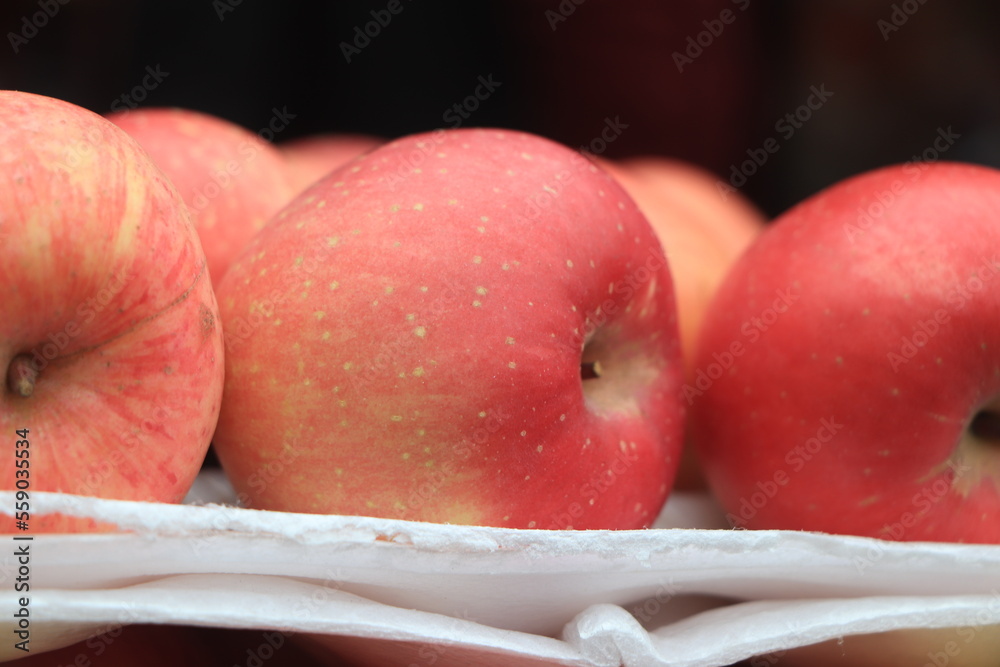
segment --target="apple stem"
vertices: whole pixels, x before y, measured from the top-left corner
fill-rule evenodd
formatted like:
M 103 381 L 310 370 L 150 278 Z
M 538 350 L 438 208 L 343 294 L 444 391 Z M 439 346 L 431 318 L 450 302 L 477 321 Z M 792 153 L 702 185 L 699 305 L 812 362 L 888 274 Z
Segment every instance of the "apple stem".
M 601 377 L 601 367 L 598 361 L 592 362 L 581 362 L 581 376 L 582 380 L 595 379 Z
M 18 354 L 11 362 L 8 368 L 7 377 L 7 387 L 12 392 L 26 398 L 30 397 L 33 393 L 34 389 L 39 373 L 32 360 L 29 356 L 22 354 Z

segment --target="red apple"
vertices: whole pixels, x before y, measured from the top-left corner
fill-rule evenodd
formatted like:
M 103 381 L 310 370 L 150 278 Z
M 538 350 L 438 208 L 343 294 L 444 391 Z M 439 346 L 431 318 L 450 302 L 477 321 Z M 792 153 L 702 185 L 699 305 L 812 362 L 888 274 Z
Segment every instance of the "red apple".
M 674 280 L 686 382 L 695 380 L 694 351 L 698 332 L 711 299 L 736 260 L 765 228 L 766 218 L 751 202 L 736 192 L 724 200 L 719 196 L 716 178 L 700 167 L 681 161 L 655 156 L 616 161 L 595 158 L 596 162 L 616 178 L 636 202 L 655 230 L 665 249 Z M 704 489 L 707 484 L 690 443 L 686 442 L 674 488 L 686 490 Z
M 0 457 L 1 488 L 12 489 L 20 479 L 33 491 L 55 491 L 133 500 L 180 501 L 196 476 L 212 436 L 219 409 L 223 377 L 222 338 L 216 301 L 208 277 L 205 257 L 187 210 L 175 189 L 128 134 L 98 115 L 58 99 L 2 90 L 0 98 L 0 224 L 6 239 L 0 249 L 0 280 L 5 288 L 0 329 L 0 359 L 4 382 L 0 412 L 0 431 L 10 444 L 10 456 Z M 31 515 L 31 531 L 92 528 L 87 521 Z M 14 518 L 3 517 L 0 530 L 14 532 Z
M 709 482 L 735 526 L 815 530 L 892 539 L 1000 543 L 1000 449 L 996 412 L 1000 390 L 1000 263 L 994 251 L 1000 244 L 1000 171 L 971 165 L 910 163 L 866 173 L 832 186 L 783 214 L 738 261 L 712 303 L 701 333 L 696 359 L 697 379 L 683 390 L 694 402 L 690 423 Z
M 331 133 L 311 136 L 277 144 L 288 164 L 289 178 L 296 192 L 302 191 L 335 169 L 356 157 L 385 143 L 385 139 L 363 134 L 343 134 Z
M 537 528 L 636 528 L 653 522 L 671 488 L 682 440 L 681 366 L 672 283 L 661 246 L 645 218 L 615 181 L 573 150 L 529 134 L 483 129 L 441 131 L 398 139 L 336 171 L 298 197 L 251 242 L 218 289 L 228 351 L 226 394 L 215 442 L 221 462 L 245 502 L 255 507 L 321 513 L 357 514 L 452 523 Z
M 235 256 L 268 219 L 290 201 L 298 191 L 291 183 L 283 157 L 274 145 L 242 127 L 212 115 L 179 108 L 142 108 L 109 114 L 108 118 L 135 138 L 174 184 L 189 208 L 206 254 L 213 284 L 217 284 Z

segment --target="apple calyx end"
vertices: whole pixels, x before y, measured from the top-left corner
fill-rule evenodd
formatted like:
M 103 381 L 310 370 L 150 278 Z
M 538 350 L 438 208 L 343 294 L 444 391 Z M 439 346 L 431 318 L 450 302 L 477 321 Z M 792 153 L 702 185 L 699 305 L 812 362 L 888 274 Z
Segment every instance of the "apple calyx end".
M 13 358 L 8 367 L 6 382 L 8 391 L 24 398 L 32 397 L 39 373 L 30 356 L 19 354 Z

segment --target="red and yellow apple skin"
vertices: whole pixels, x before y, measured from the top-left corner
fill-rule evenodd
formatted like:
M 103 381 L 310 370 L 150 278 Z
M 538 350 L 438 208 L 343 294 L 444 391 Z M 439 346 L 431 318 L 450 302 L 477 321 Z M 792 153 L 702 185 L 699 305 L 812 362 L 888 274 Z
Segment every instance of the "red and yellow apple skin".
M 813 530 L 891 539 L 1000 543 L 1000 449 L 995 439 L 971 426 L 977 414 L 994 410 L 1000 389 L 1000 270 L 995 249 L 1000 246 L 1000 171 L 955 163 L 919 164 L 909 163 L 852 177 L 812 197 L 782 215 L 739 260 L 714 299 L 702 329 L 696 360 L 705 380 L 685 389 L 693 398 L 691 426 L 710 485 L 735 526 Z
M 0 278 L 5 289 L 0 322 L 0 367 L 5 375 L 0 405 L 0 430 L 11 444 L 10 456 L 0 458 L 1 488 L 12 489 L 22 467 L 16 463 L 14 440 L 28 440 L 29 482 L 31 491 L 55 491 L 121 499 L 180 502 L 200 469 L 215 426 L 220 405 L 224 370 L 221 325 L 201 246 L 187 210 L 176 190 L 129 136 L 104 118 L 71 104 L 43 96 L 3 90 L 0 95 Z M 93 522 L 57 516 L 31 516 L 31 532 L 95 529 Z M 0 519 L 0 530 L 14 531 L 13 517 Z M 27 438 L 14 435 L 24 428 Z
M 672 282 L 663 250 L 649 224 L 620 186 L 583 156 L 540 137 L 511 131 L 462 129 L 411 136 L 387 144 L 326 177 L 295 200 L 252 241 L 217 290 L 227 339 L 227 386 L 215 442 L 221 462 L 244 502 L 252 507 L 522 528 L 638 528 L 652 523 L 669 493 L 680 453 L 684 409 L 679 395 L 682 373 Z
M 331 172 L 355 158 L 385 143 L 385 139 L 369 135 L 329 133 L 309 136 L 277 144 L 288 165 L 289 180 L 296 192 L 301 192 Z
M 253 235 L 300 191 L 293 184 L 283 157 L 274 145 L 240 126 L 212 115 L 180 108 L 141 108 L 109 114 L 108 118 L 136 139 L 176 187 L 190 210 L 207 258 L 213 284 L 217 285 L 232 261 Z

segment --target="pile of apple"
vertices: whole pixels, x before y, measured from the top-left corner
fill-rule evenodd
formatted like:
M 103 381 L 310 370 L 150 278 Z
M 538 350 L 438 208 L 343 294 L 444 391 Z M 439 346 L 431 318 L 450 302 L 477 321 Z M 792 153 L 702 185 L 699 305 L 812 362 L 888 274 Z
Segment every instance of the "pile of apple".
M 696 451 L 709 486 L 735 527 L 819 530 L 895 539 L 1000 542 L 1000 403 L 1000 223 L 1000 172 L 962 164 L 907 164 L 853 177 L 803 202 L 769 225 L 750 203 L 689 164 L 659 159 L 603 161 L 531 134 L 497 129 L 440 130 L 385 142 L 373 137 L 323 137 L 277 146 L 222 119 L 184 110 L 141 109 L 103 117 L 51 97 L 0 91 L 0 272 L 5 288 L 0 359 L 5 372 L 0 423 L 12 455 L 0 458 L 2 488 L 14 488 L 14 432 L 29 431 L 31 489 L 178 503 L 192 483 L 212 443 L 244 507 L 522 528 L 624 529 L 651 526 L 675 484 L 698 485 L 699 467 L 681 451 Z M 100 530 L 103 526 L 52 515 L 35 520 L 33 530 Z

